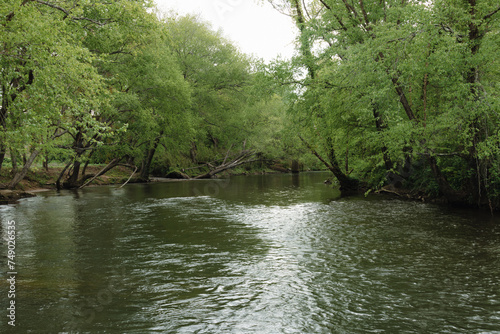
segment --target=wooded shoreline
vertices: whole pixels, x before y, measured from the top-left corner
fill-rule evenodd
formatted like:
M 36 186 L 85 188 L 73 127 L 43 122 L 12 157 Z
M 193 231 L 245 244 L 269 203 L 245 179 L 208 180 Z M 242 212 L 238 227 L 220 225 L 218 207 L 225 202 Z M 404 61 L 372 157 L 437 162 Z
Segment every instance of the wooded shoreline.
M 22 181 L 18 185 L 16 189 L 7 189 L 6 185 L 9 181 L 11 173 L 7 170 L 0 175 L 0 204 L 12 203 L 19 199 L 33 197 L 38 193 L 58 189 L 57 184 L 57 178 L 63 168 L 59 168 L 39 169 L 35 171 L 30 171 Z M 108 174 L 100 175 L 94 178 L 88 177 L 91 182 L 84 185 L 90 187 L 116 185 L 124 186 L 128 183 L 154 183 L 169 182 L 190 181 L 206 179 L 201 177 L 190 177 L 183 173 L 179 172 L 168 173 L 170 175 L 156 176 L 151 176 L 146 180 L 141 178 L 134 173 L 130 174 L 129 168 L 121 166 L 116 168 Z M 273 167 L 263 170 L 255 170 L 234 172 L 229 170 L 225 172 L 224 177 L 247 175 L 258 175 L 276 173 L 286 173 L 290 172 L 283 167 Z M 89 166 L 88 171 L 96 175 L 101 171 L 103 166 Z M 73 189 L 79 189 L 84 187 L 74 187 Z M 171 175 L 176 177 L 167 177 Z M 200 175 L 205 175 L 205 172 Z
M 38 193 L 57 190 L 56 184 L 54 176 L 58 174 L 61 168 L 51 168 L 51 173 L 30 173 L 20 185 L 18 190 L 0 189 L 0 205 L 11 204 L 15 204 L 18 200 L 32 197 L 36 197 Z M 410 201 L 430 203 L 453 207 L 458 206 L 454 203 L 449 203 L 445 197 L 426 194 L 423 190 L 411 190 L 389 185 L 378 189 L 372 189 L 360 188 L 355 191 L 344 192 L 341 197 L 357 196 L 369 194 L 394 199 Z M 110 176 L 102 176 L 95 179 L 93 183 L 88 185 L 89 187 L 110 186 L 121 186 L 126 185 L 126 181 L 133 184 L 140 183 L 144 184 L 151 183 L 185 182 L 207 180 L 193 177 L 187 178 L 180 177 L 172 178 L 161 176 L 151 176 L 147 181 L 136 178 L 131 178 L 127 168 L 119 168 Z M 298 173 L 293 173 L 282 166 L 277 168 L 257 171 L 237 172 L 227 171 L 221 178 L 240 176 L 278 174 L 284 174 L 297 175 Z M 332 190 L 341 188 L 337 181 L 332 185 L 333 175 L 325 178 L 325 186 L 331 186 Z M 488 210 L 493 214 L 494 210 L 488 207 L 479 207 L 465 203 L 460 208 Z M 326 170 L 306 170 L 299 173 L 321 172 L 329 172 Z M 0 185 L 9 179 L 4 176 L 0 176 Z M 91 170 L 97 171 L 102 167 L 91 167 Z
M 374 191 L 423 200 L 443 198 L 450 205 L 500 209 L 500 18 L 500 7 L 495 0 L 378 1 L 361 0 L 352 4 L 338 0 L 313 1 L 269 0 L 277 10 L 293 19 L 297 27 L 296 53 L 292 59 L 278 58 L 268 62 L 242 53 L 236 44 L 195 15 L 159 14 L 152 2 L 123 0 L 112 1 L 90 0 L 76 6 L 70 1 L 33 1 L 14 0 L 1 3 L 0 86 L 0 172 L 9 179 L 2 182 L 7 190 L 21 189 L 26 179 L 44 177 L 34 166 L 57 164 L 62 168 L 55 177 L 56 189 L 76 189 L 106 178 L 118 167 L 128 168 L 126 182 L 147 181 L 151 175 L 174 173 L 185 178 L 187 169 L 197 171 L 193 178 L 207 178 L 245 164 L 265 165 L 273 161 L 294 161 L 308 169 L 329 169 L 344 194 Z M 90 171 L 92 164 L 104 166 L 100 170 Z

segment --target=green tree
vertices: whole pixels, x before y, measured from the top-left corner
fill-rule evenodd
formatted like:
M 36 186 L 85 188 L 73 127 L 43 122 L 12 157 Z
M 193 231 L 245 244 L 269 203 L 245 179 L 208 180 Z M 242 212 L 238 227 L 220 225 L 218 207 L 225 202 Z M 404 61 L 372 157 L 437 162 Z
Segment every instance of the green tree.
M 226 160 L 229 151 L 253 151 L 263 157 L 267 154 L 275 155 L 269 145 L 276 142 L 277 136 L 282 127 L 285 106 L 277 95 L 269 89 L 268 77 L 264 74 L 265 68 L 259 60 L 252 59 L 240 53 L 236 47 L 219 32 L 214 32 L 208 24 L 193 16 L 173 17 L 168 20 L 171 48 L 177 60 L 183 76 L 192 89 L 192 104 L 193 124 L 196 131 L 192 139 L 189 157 L 192 164 L 203 163 L 219 159 Z
M 123 0 L 111 2 L 94 0 L 76 4 L 69 1 L 55 2 L 35 0 L 1 2 L 1 22 L 2 48 L 0 54 L 2 107 L 0 111 L 0 168 L 8 149 L 15 154 L 28 150 L 30 155 L 21 171 L 16 174 L 8 186 L 12 188 L 20 181 L 40 153 L 47 155 L 57 151 L 59 156 L 65 156 L 68 161 L 58 180 L 58 187 L 77 187 L 93 175 L 79 176 L 83 162 L 89 162 L 92 155 L 98 156 L 107 151 L 115 166 L 124 157 L 132 159 L 139 146 L 148 152 L 143 163 L 146 176 L 159 135 L 169 131 L 174 119 L 180 119 L 187 103 L 189 93 L 165 42 L 165 27 L 151 11 L 152 7 L 150 1 L 135 1 Z M 128 126 L 132 132 L 129 137 L 140 137 L 143 143 L 135 147 L 129 142 L 123 143 Z
M 498 86 L 493 83 L 499 77 L 497 67 L 499 7 L 494 1 L 371 1 L 361 0 L 355 3 L 333 0 L 299 2 L 291 1 L 272 1 L 276 6 L 294 17 L 301 32 L 298 40 L 299 58 L 295 61 L 309 72 L 303 81 L 306 89 L 296 105 L 309 120 L 304 123 L 316 140 L 330 142 L 335 151 L 329 156 L 350 158 L 356 174 L 376 186 L 397 179 L 410 185 L 420 176 L 407 172 L 416 169 L 432 178 L 428 190 L 435 186 L 450 202 L 486 204 L 497 198 L 498 152 Z
M 106 25 L 103 21 L 84 16 L 82 9 L 76 9 L 72 12 L 63 8 L 64 3 L 53 4 L 45 1 L 2 1 L 0 26 L 2 39 L 0 62 L 2 67 L 1 78 L 1 89 L 2 107 L 0 113 L 0 167 L 8 148 L 13 152 L 28 151 L 30 155 L 21 171 L 15 174 L 8 187 L 13 189 L 24 176 L 31 165 L 39 154 L 54 149 L 54 139 L 73 132 L 77 128 L 99 128 L 104 126 L 94 115 L 104 109 L 107 101 L 103 83 L 92 64 L 94 59 L 92 53 L 82 45 L 80 36 L 90 29 Z

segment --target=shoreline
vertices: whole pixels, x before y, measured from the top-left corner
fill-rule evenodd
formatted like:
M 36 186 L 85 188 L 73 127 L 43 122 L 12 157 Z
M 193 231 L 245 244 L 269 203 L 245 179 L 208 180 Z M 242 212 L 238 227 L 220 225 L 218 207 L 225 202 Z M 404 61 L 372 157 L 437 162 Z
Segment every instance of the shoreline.
M 443 197 L 434 197 L 424 194 L 423 192 L 390 186 L 386 186 L 368 192 L 371 194 L 388 198 L 447 206 L 452 207 L 457 206 L 447 202 Z M 41 184 L 28 177 L 21 185 L 21 189 L 16 189 L 12 190 L 6 189 L 0 189 L 0 205 L 14 204 L 21 199 L 35 197 L 40 193 L 56 190 L 55 183 L 49 182 L 50 183 Z M 122 175 L 108 176 L 103 176 L 96 182 L 86 187 L 93 187 L 117 185 L 123 185 L 129 176 L 123 173 L 119 173 Z M 191 181 L 206 181 L 211 179 L 195 179 L 169 178 L 152 176 L 147 182 L 128 182 L 131 183 L 139 183 L 143 184 L 154 183 L 169 183 Z M 233 173 L 227 172 L 224 176 L 245 176 L 258 175 L 287 174 L 294 175 L 289 172 L 268 171 L 263 172 Z M 356 196 L 366 194 L 362 189 L 354 193 L 345 194 L 341 197 Z M 482 211 L 491 211 L 491 209 L 486 207 L 467 206 L 468 209 L 478 209 Z M 299 173 L 318 172 L 328 172 L 326 171 L 303 171 Z M 331 178 L 325 178 L 325 184 L 332 185 L 326 182 Z M 216 178 L 211 180 L 218 180 Z
M 36 197 L 38 193 L 57 190 L 55 184 L 55 177 L 59 172 L 59 168 L 50 168 L 50 171 L 36 172 L 30 172 L 17 188 L 12 190 L 4 188 L 0 188 L 0 205 L 14 204 L 20 199 Z M 112 175 L 104 175 L 97 178 L 93 183 L 85 187 L 93 187 L 117 185 L 123 185 L 130 178 L 130 172 L 126 169 L 116 168 L 115 173 L 109 173 Z M 153 176 L 147 181 L 130 180 L 129 184 L 138 183 L 144 184 L 153 183 L 165 183 L 191 181 L 210 180 L 208 179 L 196 179 L 192 178 L 186 179 L 169 178 Z M 224 176 L 241 176 L 256 175 L 279 174 L 284 174 L 286 173 L 275 171 L 236 173 L 226 172 Z M 8 176 L 0 175 L 0 184 L 8 184 Z M 93 166 L 88 168 L 90 172 L 92 169 L 99 170 L 99 166 Z

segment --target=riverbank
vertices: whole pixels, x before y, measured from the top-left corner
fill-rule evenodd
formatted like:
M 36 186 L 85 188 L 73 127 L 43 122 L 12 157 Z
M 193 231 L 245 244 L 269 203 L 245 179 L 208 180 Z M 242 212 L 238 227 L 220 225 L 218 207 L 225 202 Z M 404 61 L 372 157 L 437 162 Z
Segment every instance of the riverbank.
M 0 204 L 4 204 L 11 203 L 23 198 L 35 197 L 37 193 L 56 189 L 56 182 L 63 168 L 64 167 L 37 168 L 30 170 L 26 176 L 18 185 L 14 190 L 5 189 L 12 177 L 12 170 L 5 168 L 0 172 Z M 106 185 L 123 184 L 128 181 L 131 175 L 131 171 L 128 167 L 118 166 L 105 174 L 98 177 L 87 186 L 99 186 Z M 284 167 L 272 165 L 268 168 L 256 170 L 239 168 L 221 173 L 221 175 L 226 177 L 231 176 L 247 175 L 285 173 L 290 172 Z M 157 176 L 151 176 L 150 182 L 162 182 L 185 181 L 185 179 L 166 178 Z M 87 167 L 86 174 L 96 174 L 106 165 L 93 165 Z M 135 182 L 133 179 L 128 182 Z
M 61 167 L 49 167 L 48 169 L 40 168 L 30 170 L 26 176 L 15 189 L 11 190 L 5 189 L 12 176 L 12 171 L 9 169 L 2 169 L 0 176 L 0 204 L 12 203 L 22 198 L 34 197 L 37 193 L 56 189 L 56 182 L 63 168 Z M 125 167 L 118 166 L 106 174 L 95 179 L 92 183 L 93 186 L 98 185 L 107 185 L 125 183 L 130 176 L 130 170 Z M 92 174 L 96 174 L 101 170 L 103 166 L 97 165 L 87 167 L 87 173 Z
M 47 169 L 38 168 L 29 171 L 24 179 L 19 184 L 15 189 L 32 192 L 38 189 L 56 189 L 56 182 L 63 168 L 61 167 L 50 167 Z M 130 169 L 124 167 L 118 166 L 104 175 L 97 178 L 91 183 L 94 185 L 103 185 L 114 184 L 126 181 L 130 176 Z M 0 176 L 0 185 L 5 185 L 11 180 L 11 170 L 7 169 L 2 169 Z M 104 165 L 94 165 L 92 166 L 88 166 L 86 172 L 88 174 L 96 174 L 102 169 Z
M 11 171 L 4 168 L 0 174 L 0 204 L 5 204 L 12 203 L 20 199 L 25 198 L 34 197 L 37 193 L 56 189 L 56 182 L 63 167 L 50 167 L 48 170 L 40 168 L 30 171 L 27 175 L 14 190 L 7 190 L 5 186 L 9 181 L 11 177 Z M 395 198 L 403 200 L 423 202 L 447 205 L 447 200 L 441 197 L 434 197 L 429 195 L 422 191 L 399 188 L 389 185 L 372 191 L 365 189 L 360 189 L 356 194 L 361 194 L 368 192 L 382 196 Z M 131 175 L 130 169 L 126 167 L 118 166 L 104 175 L 96 178 L 89 186 L 115 185 L 122 184 L 128 181 Z M 290 171 L 284 167 L 278 166 L 271 166 L 264 169 L 251 169 L 247 170 L 239 168 L 221 173 L 219 176 L 223 177 L 289 173 Z M 168 178 L 157 176 L 150 176 L 150 182 L 171 182 L 192 180 L 194 179 L 172 178 Z M 105 165 L 92 165 L 87 168 L 87 174 L 97 174 Z M 324 182 L 335 187 L 330 177 Z M 129 182 L 133 183 L 137 181 L 133 178 Z

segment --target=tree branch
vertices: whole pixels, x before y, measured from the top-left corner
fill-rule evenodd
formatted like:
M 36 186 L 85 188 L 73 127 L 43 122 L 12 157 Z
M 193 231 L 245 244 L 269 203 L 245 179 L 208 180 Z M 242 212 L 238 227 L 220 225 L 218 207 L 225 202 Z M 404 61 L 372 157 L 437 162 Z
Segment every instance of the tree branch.
M 259 161 L 262 159 L 249 160 L 245 160 L 256 154 L 252 151 L 241 151 L 231 162 L 225 163 L 225 162 L 219 166 L 215 167 L 208 172 L 197 176 L 193 179 L 202 179 L 211 178 L 215 175 L 229 169 L 231 169 L 240 165 L 254 162 Z
M 342 1 L 344 4 L 349 13 L 355 14 L 353 15 L 355 16 L 353 17 L 358 18 L 358 14 L 354 7 L 349 4 L 346 0 L 342 0 Z
M 366 10 L 365 11 L 363 0 L 359 0 L 359 2 L 360 8 L 364 18 L 366 24 L 368 27 L 369 23 L 368 16 Z
M 78 188 L 80 189 L 84 188 L 86 186 L 96 179 L 98 177 L 104 174 L 113 168 L 117 166 L 119 162 L 124 158 L 122 157 L 118 158 L 113 159 L 108 165 L 107 165 L 103 168 L 96 174 L 82 185 Z
M 57 128 L 55 132 L 51 137 L 51 139 L 59 138 L 60 137 L 69 132 L 69 130 L 62 131 L 62 132 L 58 134 L 57 132 L 58 130 Z
M 411 40 L 416 37 L 416 35 L 420 33 L 425 32 L 425 30 L 424 29 L 417 31 L 413 32 L 408 36 L 407 37 L 403 37 L 391 40 L 390 40 L 386 43 L 390 43 L 398 41 L 405 41 L 409 39 Z
M 10 12 L 7 16 L 6 14 L 6 22 L 8 22 L 12 20 L 15 15 L 15 13 L 14 12 Z M 22 7 L 23 6 L 31 0 L 24 0 L 21 4 L 20 6 Z M 5 26 L 6 26 L 6 23 L 2 24 Z
M 320 1 L 324 6 L 326 9 L 331 10 L 331 8 L 324 0 L 320 0 Z
M 336 14 L 333 14 L 333 15 L 336 19 L 340 25 L 342 29 L 342 30 L 347 31 L 347 28 L 346 27 L 341 20 Z
M 483 19 L 483 20 L 487 20 L 488 19 L 494 15 L 498 12 L 500 11 L 500 5 L 499 7 L 490 13 L 484 16 Z
M 333 173 L 334 173 L 333 170 L 334 170 L 333 166 L 322 157 L 306 140 L 300 135 L 298 135 L 299 138 L 304 144 L 311 152 L 314 155 Z
M 66 13 L 66 17 L 70 17 L 71 19 L 76 21 L 81 20 L 88 21 L 95 24 L 100 26 L 104 26 L 106 23 L 101 22 L 96 20 L 84 17 L 75 17 L 71 16 L 71 12 L 68 10 L 55 4 L 50 3 L 42 0 L 32 0 L 40 4 L 42 4 L 57 10 L 62 11 L 65 15 Z
M 135 169 L 126 182 L 119 187 L 118 189 L 119 189 L 123 187 L 130 181 L 137 171 L 138 167 L 136 165 Z

